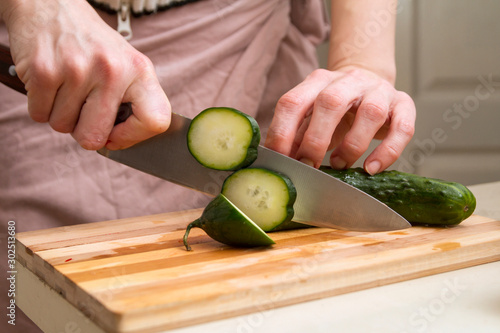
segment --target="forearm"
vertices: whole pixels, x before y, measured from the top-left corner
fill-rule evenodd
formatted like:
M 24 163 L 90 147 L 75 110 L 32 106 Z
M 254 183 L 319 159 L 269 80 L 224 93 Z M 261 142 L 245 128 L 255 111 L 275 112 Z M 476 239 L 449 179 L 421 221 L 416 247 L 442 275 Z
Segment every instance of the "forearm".
M 331 15 L 332 27 L 328 63 L 328 69 L 335 70 L 345 67 L 354 66 L 364 68 L 376 73 L 390 82 L 394 83 L 396 74 L 395 61 L 395 29 L 397 1 L 393 0 L 331 0 Z

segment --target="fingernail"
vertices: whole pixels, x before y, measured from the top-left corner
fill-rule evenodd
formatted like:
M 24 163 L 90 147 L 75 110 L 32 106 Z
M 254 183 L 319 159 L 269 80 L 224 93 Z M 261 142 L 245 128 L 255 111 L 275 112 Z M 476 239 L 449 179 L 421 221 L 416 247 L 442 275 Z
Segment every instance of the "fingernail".
M 378 173 L 381 167 L 381 163 L 378 161 L 377 160 L 370 162 L 366 167 L 366 171 L 371 175 Z
M 332 159 L 331 159 L 330 163 L 332 167 L 332 168 L 337 169 L 343 169 L 346 167 L 347 163 L 347 162 L 343 160 L 343 159 L 338 156 L 337 156 Z
M 311 160 L 307 158 L 301 158 L 299 161 L 312 167 L 314 167 L 314 162 Z

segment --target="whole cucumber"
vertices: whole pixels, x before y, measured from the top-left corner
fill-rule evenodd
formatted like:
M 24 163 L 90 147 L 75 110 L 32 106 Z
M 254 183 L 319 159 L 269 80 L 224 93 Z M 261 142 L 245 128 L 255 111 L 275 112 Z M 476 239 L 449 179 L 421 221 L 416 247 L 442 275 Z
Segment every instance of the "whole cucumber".
M 476 205 L 476 200 L 472 192 L 462 184 L 431 178 L 424 177 L 394 170 L 382 172 L 373 176 L 367 173 L 361 168 L 354 168 L 343 170 L 335 170 L 328 166 L 320 166 L 321 170 L 342 181 L 374 197 L 387 205 L 406 219 L 412 224 L 417 224 L 450 226 L 458 224 L 470 216 L 474 212 Z

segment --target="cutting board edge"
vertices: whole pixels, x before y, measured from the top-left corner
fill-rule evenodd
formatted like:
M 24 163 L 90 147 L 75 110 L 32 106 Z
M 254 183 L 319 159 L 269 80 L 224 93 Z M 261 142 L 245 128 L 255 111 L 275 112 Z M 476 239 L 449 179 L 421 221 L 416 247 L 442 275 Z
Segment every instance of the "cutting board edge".
M 115 328 L 120 326 L 120 321 L 123 314 L 116 313 L 105 306 L 101 302 L 81 288 L 75 283 L 51 265 L 43 260 L 40 256 L 29 249 L 20 241 L 16 239 L 16 247 L 22 251 L 16 251 L 16 261 L 27 269 L 42 281 L 56 293 L 65 299 L 87 318 L 95 323 L 100 327 L 108 331 L 115 331 Z M 105 323 L 100 320 L 97 314 L 101 314 L 107 312 L 108 317 L 113 318 Z M 50 275 L 54 277 L 49 280 L 44 277 Z M 83 301 L 78 302 L 76 298 L 80 297 Z M 17 255 L 24 252 L 22 257 Z

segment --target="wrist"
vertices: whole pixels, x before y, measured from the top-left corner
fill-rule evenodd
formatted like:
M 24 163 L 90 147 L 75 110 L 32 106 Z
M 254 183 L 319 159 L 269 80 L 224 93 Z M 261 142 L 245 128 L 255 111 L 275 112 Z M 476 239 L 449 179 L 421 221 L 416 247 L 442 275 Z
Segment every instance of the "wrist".
M 359 0 L 355 1 L 341 0 L 332 1 L 332 24 L 330 37 L 329 60 L 328 69 L 333 70 L 350 66 L 365 69 L 377 74 L 386 80 L 394 84 L 396 75 L 395 56 L 395 31 L 396 15 L 395 2 L 390 0 Z M 380 21 L 374 13 L 384 13 L 385 21 Z M 377 30 L 376 34 L 371 33 L 370 27 L 376 26 Z
M 387 81 L 393 85 L 395 84 L 396 76 L 396 66 L 394 62 L 382 63 L 368 63 L 361 61 L 357 61 L 350 60 L 346 61 L 329 62 L 328 69 L 332 71 L 338 71 L 349 72 L 358 70 L 367 71 Z

